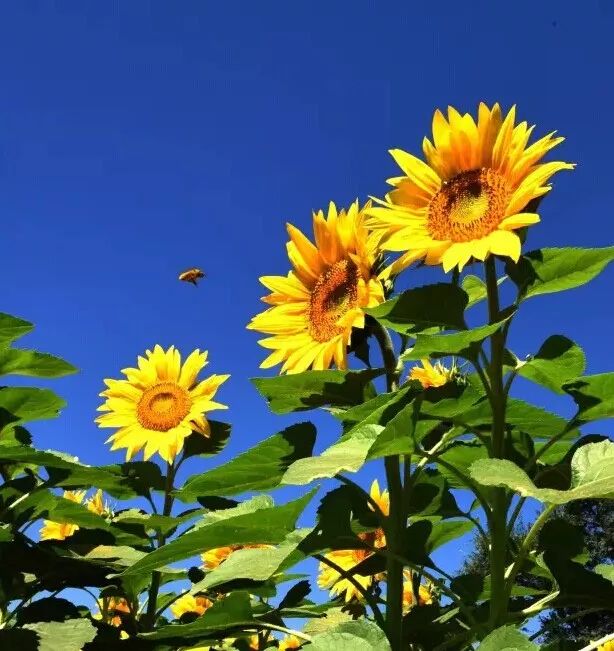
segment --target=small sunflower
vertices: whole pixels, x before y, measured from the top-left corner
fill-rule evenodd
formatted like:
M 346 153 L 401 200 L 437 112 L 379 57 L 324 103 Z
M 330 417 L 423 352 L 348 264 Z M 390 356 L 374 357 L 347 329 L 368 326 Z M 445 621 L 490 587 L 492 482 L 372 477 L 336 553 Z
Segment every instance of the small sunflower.
M 515 125 L 516 110 L 513 106 L 504 119 L 498 103 L 491 108 L 480 102 L 477 121 L 469 114 L 462 115 L 452 107 L 448 107 L 448 119 L 437 109 L 433 119 L 433 143 L 425 137 L 422 149 L 427 162 L 397 148 L 390 152 L 405 175 L 388 180 L 394 188 L 378 206 L 369 209 L 368 226 L 380 234 L 382 248 L 403 253 L 388 270 L 395 274 L 421 258 L 428 264 L 442 264 L 446 272 L 457 266 L 460 270 L 473 258 L 484 261 L 490 253 L 506 256 L 518 261 L 522 244 L 515 230 L 540 222 L 539 216 L 533 212 L 525 212 L 529 203 L 551 190 L 548 180 L 559 170 L 573 169 L 574 165 L 564 162 L 540 163 L 541 159 L 565 139 L 552 133 L 527 146 L 534 127 L 529 127 L 525 121 Z
M 209 550 L 201 554 L 201 559 L 206 570 L 213 570 L 226 560 L 232 553 L 241 549 L 247 549 L 270 548 L 271 546 L 267 544 L 236 544 L 234 545 L 226 546 Z
M 329 589 L 331 595 L 344 595 L 345 601 L 348 602 L 355 598 L 362 600 L 362 596 L 358 588 L 336 570 L 324 562 L 319 563 L 319 573 L 317 581 L 320 588 Z M 349 573 L 362 562 L 374 554 L 368 549 L 351 549 L 349 550 L 334 550 L 326 554 L 325 557 L 343 570 Z M 389 515 L 389 496 L 387 490 L 380 491 L 379 483 L 375 479 L 371 486 L 370 493 L 371 498 L 376 502 L 384 515 Z M 358 534 L 359 538 L 372 547 L 381 548 L 386 547 L 386 539 L 382 529 L 377 529 L 373 532 L 366 532 Z M 366 576 L 353 573 L 354 580 L 366 590 L 377 580 L 382 577 Z
M 294 649 L 299 649 L 304 641 L 293 635 L 288 635 L 281 640 L 279 644 L 279 651 L 288 651 Z
M 103 491 L 99 489 L 91 498 L 86 501 L 86 505 L 89 510 L 94 513 L 103 517 L 113 517 L 113 512 L 111 508 L 108 503 L 104 501 L 103 495 Z
M 308 369 L 321 370 L 329 368 L 333 362 L 340 369 L 347 368 L 347 350 L 353 328 L 362 329 L 366 323 L 363 308 L 376 306 L 385 300 L 383 283 L 377 278 L 376 268 L 380 261 L 376 239 L 365 227 L 364 209 L 355 201 L 347 211 L 337 209 L 334 203 L 330 204 L 327 216 L 321 211 L 313 215 L 314 244 L 300 231 L 289 223 L 287 227 L 290 240 L 287 244 L 288 256 L 293 267 L 287 276 L 262 276 L 259 281 L 272 292 L 261 300 L 273 306 L 253 318 L 247 328 L 273 335 L 258 342 L 264 347 L 273 351 L 261 364 L 261 368 L 267 368 L 283 363 L 281 372 L 298 373 Z
M 614 640 L 609 640 L 611 641 L 608 641 L 604 644 L 599 646 L 597 650 L 598 651 L 614 651 Z
M 73 535 L 79 528 L 77 524 L 57 522 L 52 520 L 44 520 L 43 525 L 40 531 L 40 540 L 47 540 L 53 539 L 57 540 L 64 540 Z M 81 504 L 87 491 L 64 491 L 63 498 L 72 502 Z
M 412 572 L 405 572 L 405 579 L 403 586 L 403 607 L 406 612 L 416 605 L 412 578 L 413 578 Z M 429 605 L 433 603 L 434 599 L 432 590 L 430 585 L 426 584 L 421 584 L 419 588 L 418 605 Z
M 209 608 L 213 605 L 212 601 L 203 595 L 191 595 L 187 594 L 175 601 L 170 607 L 171 612 L 176 619 L 180 619 L 182 615 L 189 613 L 193 613 L 200 616 Z
M 455 377 L 457 372 L 455 367 L 448 369 L 439 362 L 434 365 L 427 359 L 421 359 L 422 367 L 416 366 L 411 369 L 409 375 L 408 380 L 418 380 L 424 389 L 443 386 Z
M 126 599 L 122 597 L 103 597 L 102 602 L 103 612 L 94 615 L 94 619 L 101 619 L 106 623 L 119 628 L 122 624 L 122 621 L 120 613 L 130 614 L 130 607 Z
M 108 388 L 100 394 L 106 401 L 97 410 L 106 412 L 95 420 L 100 427 L 119 428 L 106 442 L 112 442 L 111 450 L 126 448 L 126 459 L 130 460 L 143 448 L 145 461 L 157 452 L 170 464 L 183 447 L 184 441 L 193 431 L 207 437 L 211 434 L 205 413 L 217 409 L 226 409 L 225 405 L 212 401 L 219 386 L 228 379 L 229 375 L 213 375 L 202 381 L 197 381 L 197 376 L 207 362 L 207 352 L 193 351 L 182 365 L 180 353 L 172 345 L 166 352 L 157 344 L 152 351 L 147 350 L 144 357 L 138 357 L 138 368 L 129 368 L 121 370 L 128 378 L 119 380 L 110 379 L 104 380 Z

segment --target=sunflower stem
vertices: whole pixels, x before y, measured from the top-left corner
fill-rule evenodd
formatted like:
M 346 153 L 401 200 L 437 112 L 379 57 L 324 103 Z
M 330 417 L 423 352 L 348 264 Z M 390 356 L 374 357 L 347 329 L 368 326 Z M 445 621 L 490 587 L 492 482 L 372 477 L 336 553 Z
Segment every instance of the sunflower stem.
M 403 574 L 404 564 L 398 557 L 402 557 L 406 520 L 404 504 L 404 493 L 400 465 L 401 460 L 399 454 L 384 458 L 385 469 L 390 500 L 390 508 L 385 528 L 386 545 L 391 554 L 387 557 L 386 576 L 386 632 L 392 651 L 400 651 L 403 647 Z M 381 324 L 376 323 L 374 334 L 380 346 L 386 373 L 387 392 L 391 392 L 397 390 L 401 369 L 389 333 Z
M 154 629 L 157 616 L 157 603 L 158 595 L 161 585 L 162 573 L 155 570 L 152 574 L 152 579 L 148 593 L 147 608 L 144 619 L 144 630 L 149 631 Z M 162 515 L 167 516 L 171 514 L 174 499 L 172 495 L 176 468 L 174 462 L 167 462 L 167 468 Z M 166 538 L 162 531 L 158 529 L 157 538 L 157 547 L 160 548 L 165 544 Z
M 489 628 L 493 630 L 504 623 L 507 614 L 508 600 L 505 581 L 507 546 L 507 516 L 508 506 L 506 490 L 502 488 L 493 488 L 492 493 L 492 508 L 489 520 L 490 532 L 490 556 L 491 590 Z M 490 457 L 500 459 L 505 457 L 505 427 L 507 398 L 503 381 L 503 360 L 505 345 L 505 334 L 500 328 L 490 337 L 491 349 L 491 357 L 488 369 L 492 415 L 492 432 Z M 487 290 L 489 323 L 496 323 L 499 319 L 500 309 L 495 258 L 491 254 L 485 262 L 485 275 Z

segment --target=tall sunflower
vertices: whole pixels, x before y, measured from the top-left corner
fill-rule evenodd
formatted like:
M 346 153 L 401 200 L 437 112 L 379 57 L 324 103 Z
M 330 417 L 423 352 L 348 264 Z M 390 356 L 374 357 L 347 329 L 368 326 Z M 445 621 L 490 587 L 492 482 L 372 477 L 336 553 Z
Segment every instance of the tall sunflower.
M 264 347 L 273 351 L 261 364 L 261 368 L 267 368 L 283 363 L 281 372 L 298 373 L 310 368 L 320 370 L 329 368 L 333 362 L 340 369 L 347 368 L 347 350 L 353 328 L 364 328 L 365 318 L 363 308 L 376 306 L 384 301 L 384 288 L 376 273 L 376 266 L 380 260 L 376 238 L 365 227 L 364 209 L 355 201 L 347 211 L 338 209 L 331 201 L 326 217 L 322 211 L 313 214 L 314 245 L 301 231 L 288 223 L 287 228 L 290 240 L 287 244 L 288 256 L 293 268 L 286 276 L 262 276 L 259 281 L 272 292 L 261 300 L 272 306 L 252 319 L 247 328 L 273 335 L 258 342 Z
M 100 394 L 106 400 L 97 410 L 107 412 L 95 419 L 99 426 L 117 428 L 116 432 L 106 442 L 112 442 L 111 450 L 126 448 L 126 460 L 131 459 L 143 448 L 146 461 L 157 451 L 163 459 L 170 463 L 182 449 L 185 439 L 194 431 L 208 438 L 210 430 L 205 413 L 217 409 L 226 409 L 225 405 L 212 401 L 219 386 L 228 379 L 229 375 L 213 375 L 199 382 L 197 376 L 207 362 L 207 352 L 193 351 L 182 365 L 180 353 L 172 345 L 166 352 L 157 344 L 152 351 L 147 350 L 144 357 L 138 357 L 138 368 L 122 369 L 127 379 L 105 379 L 107 389 Z
M 369 209 L 368 226 L 380 234 L 382 247 L 402 254 L 389 269 L 390 273 L 397 273 L 418 259 L 424 259 L 427 264 L 442 264 L 446 272 L 457 266 L 460 270 L 473 258 L 483 261 L 490 253 L 506 256 L 518 261 L 522 244 L 516 230 L 540 222 L 538 214 L 526 211 L 529 203 L 551 190 L 548 180 L 559 170 L 573 169 L 574 165 L 563 162 L 540 163 L 544 155 L 565 139 L 552 133 L 527 146 L 534 127 L 524 122 L 515 125 L 516 110 L 513 106 L 504 119 L 498 103 L 491 108 L 480 102 L 477 121 L 469 114 L 462 115 L 452 107 L 448 107 L 448 119 L 437 109 L 433 119 L 433 143 L 425 137 L 422 149 L 427 162 L 397 148 L 390 152 L 404 174 L 388 181 L 394 188 L 379 205 Z

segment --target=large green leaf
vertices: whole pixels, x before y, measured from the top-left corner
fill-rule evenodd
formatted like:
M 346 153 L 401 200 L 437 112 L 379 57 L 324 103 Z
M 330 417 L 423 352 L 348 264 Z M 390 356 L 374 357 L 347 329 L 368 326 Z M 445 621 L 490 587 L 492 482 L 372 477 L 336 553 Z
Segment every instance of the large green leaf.
M 475 461 L 487 458 L 488 454 L 486 449 L 479 441 L 455 441 L 451 446 L 438 456 L 435 462 L 439 459 L 443 460 L 447 465 L 456 468 L 458 472 L 467 475 L 469 469 Z M 439 465 L 438 469 L 448 482 L 451 488 L 466 488 L 466 486 L 457 474 L 449 470 L 449 468 L 443 465 Z
M 481 643 L 478 647 L 479 651 L 538 651 L 539 647 L 531 641 L 514 626 L 504 626 L 490 633 Z
M 410 334 L 434 326 L 456 329 L 465 329 L 464 312 L 468 302 L 468 297 L 465 291 L 456 285 L 440 283 L 411 289 L 388 301 L 375 307 L 364 310 L 376 319 L 384 326 L 404 334 Z
M 31 331 L 34 327 L 32 323 L 4 313 L 0 313 L 0 346 L 5 346 L 16 340 Z
M 517 264 L 508 263 L 505 270 L 519 288 L 521 296 L 524 298 L 571 289 L 587 283 L 600 273 L 614 258 L 614 247 L 588 249 L 578 248 L 546 248 L 529 252 L 522 256 Z
M 193 587 L 192 592 L 204 591 L 234 580 L 266 581 L 278 572 L 284 563 L 296 550 L 298 546 L 310 532 L 310 529 L 300 529 L 291 533 L 279 545 L 272 547 L 249 549 L 241 549 L 231 554 L 225 561 L 212 571 L 207 574 L 204 579 Z
M 58 651 L 59 648 L 63 651 L 81 651 L 85 644 L 92 641 L 96 635 L 96 629 L 88 619 L 71 619 L 61 622 L 42 622 L 24 625 L 24 629 L 34 632 L 38 638 L 38 651 Z
M 465 520 L 443 520 L 432 522 L 432 529 L 426 542 L 425 551 L 429 554 L 445 544 L 470 532 L 475 526 L 472 522 Z
M 563 390 L 572 396 L 578 407 L 578 412 L 575 420 L 585 422 L 614 417 L 614 373 L 604 373 L 595 375 L 585 376 L 563 385 Z
M 453 333 L 445 334 L 417 334 L 415 345 L 401 356 L 404 361 L 417 360 L 425 358 L 438 358 L 452 355 L 456 355 L 468 359 L 475 359 L 479 351 L 479 344 L 501 328 L 505 320 L 499 322 Z
M 338 370 L 308 371 L 297 374 L 266 378 L 251 378 L 259 393 L 268 401 L 270 410 L 277 414 L 282 414 L 328 406 L 346 407 L 359 404 L 372 397 L 374 392 L 370 381 L 384 372 L 376 369 L 368 369 L 363 371 L 342 371 Z
M 245 592 L 234 592 L 216 601 L 204 614 L 191 623 L 163 626 L 153 633 L 141 633 L 140 637 L 150 640 L 159 640 L 211 636 L 218 632 L 226 634 L 227 632 L 240 627 L 250 625 L 254 626 L 254 621 L 249 594 Z
M 235 544 L 263 543 L 268 544 L 279 544 L 284 540 L 285 536 L 295 529 L 296 521 L 314 493 L 310 492 L 299 499 L 280 506 L 269 506 L 259 509 L 260 503 L 257 499 L 249 500 L 256 508 L 247 512 L 243 505 L 230 509 L 210 513 L 201 526 L 186 533 L 160 548 L 152 552 L 125 571 L 123 575 L 134 575 L 152 571 L 167 564 L 187 559 L 210 549 Z
M 289 467 L 282 479 L 282 484 L 291 485 L 305 485 L 322 478 L 330 478 L 341 472 L 357 472 L 362 466 L 373 443 L 382 429 L 382 425 L 372 424 L 367 424 L 362 426 L 348 438 L 326 449 L 321 455 L 298 460 Z
M 489 486 L 504 486 L 526 497 L 531 497 L 546 503 L 560 504 L 579 499 L 602 498 L 614 499 L 614 443 L 610 441 L 583 445 L 575 453 L 571 461 L 571 485 L 569 490 L 559 490 L 547 488 L 537 488 L 525 472 L 511 461 L 498 459 L 484 459 L 474 462 L 470 469 L 470 474 L 478 483 Z
M 553 335 L 544 342 L 535 356 L 525 362 L 519 361 L 516 368 L 518 374 L 552 390 L 557 393 L 564 393 L 562 386 L 570 380 L 579 376 L 584 372 L 586 361 L 584 353 L 581 348 L 569 339 L 561 335 Z
M 0 350 L 0 375 L 14 374 L 18 375 L 40 377 L 59 377 L 74 373 L 78 370 L 74 366 L 63 360 L 52 355 L 31 350 L 25 350 L 8 348 L 4 348 Z
M 314 426 L 310 423 L 300 423 L 289 427 L 260 443 L 253 448 L 241 454 L 219 467 L 201 474 L 190 477 L 184 486 L 176 494 L 179 499 L 190 502 L 201 496 L 226 496 L 239 494 L 248 491 L 273 489 L 277 487 L 289 466 L 299 459 L 311 456 L 316 434 Z
M 305 647 L 311 651 L 390 651 L 390 646 L 384 632 L 374 623 L 364 619 L 342 622 L 336 626 L 312 638 L 311 644 Z
M 462 289 L 468 294 L 469 300 L 467 307 L 470 307 L 486 299 L 487 297 L 487 287 L 483 280 L 476 276 L 469 274 L 463 278 L 461 285 Z M 498 286 L 504 281 L 506 277 L 498 278 Z
M 50 390 L 24 387 L 1 387 L 0 392 L 0 427 L 10 424 L 12 426 L 31 421 L 57 417 L 60 410 L 65 406 L 66 402 Z

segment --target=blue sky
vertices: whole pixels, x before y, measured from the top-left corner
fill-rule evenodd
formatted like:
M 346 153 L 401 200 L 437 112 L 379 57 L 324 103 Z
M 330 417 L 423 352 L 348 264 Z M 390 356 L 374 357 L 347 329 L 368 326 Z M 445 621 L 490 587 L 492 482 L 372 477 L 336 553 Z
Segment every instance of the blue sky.
M 196 346 L 210 350 L 210 371 L 233 374 L 219 394 L 235 431 L 224 458 L 245 449 L 294 420 L 272 416 L 249 382 L 265 353 L 244 326 L 260 308 L 258 275 L 287 273 L 285 221 L 308 230 L 313 209 L 385 192 L 384 180 L 396 172 L 387 150 L 397 146 L 418 154 L 422 137 L 428 134 L 433 109 L 450 105 L 473 112 L 480 100 L 518 105 L 519 117 L 537 125 L 538 136 L 555 129 L 568 138 L 558 150 L 562 158 L 579 163 L 575 171 L 558 174 L 552 194 L 542 203 L 542 224 L 531 229 L 529 246 L 605 246 L 614 242 L 611 195 L 613 134 L 610 123 L 614 98 L 611 72 L 614 7 L 605 0 L 498 3 L 486 2 L 258 2 L 23 2 L 0 7 L 0 206 L 3 224 L 0 272 L 4 281 L 1 310 L 35 321 L 37 329 L 24 343 L 65 357 L 81 369 L 79 375 L 50 383 L 70 403 L 59 421 L 32 427 L 38 447 L 67 450 L 89 463 L 109 463 L 124 458 L 104 447 L 105 434 L 93 424 L 103 377 L 114 377 L 148 346 L 174 344 L 187 353 Z M 531 300 L 512 331 L 512 344 L 519 356 L 534 351 L 550 333 L 566 334 L 586 348 L 591 373 L 611 369 L 614 350 L 609 328 L 614 312 L 611 270 L 582 290 Z M 572 411 L 568 402 L 519 383 L 519 392 L 548 407 Z M 198 288 L 176 281 L 178 272 L 191 265 L 203 266 L 209 276 Z M 337 432 L 320 417 L 322 445 L 333 440 Z

